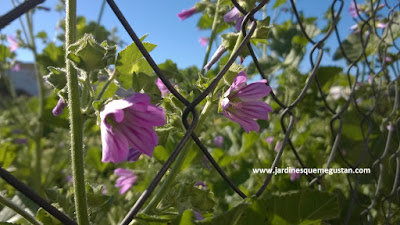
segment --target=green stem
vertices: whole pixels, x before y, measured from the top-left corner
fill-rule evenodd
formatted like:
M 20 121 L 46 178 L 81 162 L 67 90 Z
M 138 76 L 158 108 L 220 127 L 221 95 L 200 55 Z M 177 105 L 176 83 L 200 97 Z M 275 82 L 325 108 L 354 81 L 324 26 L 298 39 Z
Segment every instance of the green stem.
M 38 56 L 35 41 L 35 37 L 33 33 L 33 22 L 31 16 L 32 12 L 25 13 L 28 30 L 29 39 L 26 41 L 29 41 L 29 45 L 33 53 L 35 60 L 35 73 L 38 90 L 38 124 L 35 137 L 35 148 L 34 167 L 33 188 L 39 192 L 41 192 L 42 170 L 41 166 L 42 152 L 42 147 L 41 140 L 43 135 L 44 123 L 43 117 L 44 111 L 44 89 L 43 80 L 40 71 L 40 67 L 36 60 Z
M 106 82 L 103 86 L 99 93 L 96 97 L 95 100 L 100 100 L 104 93 L 107 89 L 108 87 L 115 78 L 116 78 L 117 74 L 116 70 L 114 70 L 111 76 Z
M 11 209 L 23 217 L 29 222 L 34 225 L 42 225 L 41 223 L 37 221 L 34 217 L 24 210 L 22 209 L 17 205 L 13 202 L 7 199 L 1 194 L 0 195 L 0 203 L 7 207 Z
M 213 43 L 215 38 L 216 38 L 218 25 L 218 14 L 220 2 L 220 0 L 218 0 L 216 4 L 216 7 L 214 16 L 210 38 L 207 48 L 205 57 L 204 59 L 202 68 L 201 72 L 203 75 L 204 71 L 204 67 L 207 63 L 209 58 L 212 46 Z
M 72 65 L 65 57 L 66 62 L 67 80 L 69 102 L 68 106 L 70 111 L 69 121 L 70 119 L 71 145 L 72 173 L 73 177 L 74 195 L 76 214 L 79 225 L 89 225 L 89 220 L 87 202 L 86 198 L 84 170 L 83 143 L 83 120 L 81 115 L 78 78 L 76 69 Z M 76 41 L 76 0 L 67 0 L 66 3 L 66 44 L 65 42 L 66 56 L 68 51 L 68 47 Z
M 103 0 L 99 13 L 97 21 L 95 30 L 94 35 L 96 38 L 97 36 L 97 32 L 101 22 L 102 16 L 103 16 L 106 2 L 106 0 Z
M 117 76 L 117 72 L 114 70 L 112 74 L 109 78 L 105 83 L 98 94 L 94 99 L 94 101 L 97 101 L 101 99 L 101 98 L 104 94 L 108 87 L 111 83 L 116 77 Z M 87 116 L 94 112 L 94 107 L 90 107 L 90 104 L 82 113 Z M 94 97 L 94 92 L 93 95 Z M 93 104 L 93 101 L 92 102 Z
M 161 186 L 159 187 L 157 192 L 146 207 L 144 208 L 143 213 L 145 213 L 152 209 L 154 209 L 166 194 L 170 187 L 174 181 L 177 175 L 180 171 L 183 164 L 186 158 L 194 143 L 193 139 L 189 139 L 185 146 L 183 148 L 181 152 L 176 159 L 175 162 Z M 211 97 L 206 103 L 202 111 L 197 124 L 194 130 L 194 133 L 198 134 L 202 127 L 208 116 L 211 111 L 212 102 Z

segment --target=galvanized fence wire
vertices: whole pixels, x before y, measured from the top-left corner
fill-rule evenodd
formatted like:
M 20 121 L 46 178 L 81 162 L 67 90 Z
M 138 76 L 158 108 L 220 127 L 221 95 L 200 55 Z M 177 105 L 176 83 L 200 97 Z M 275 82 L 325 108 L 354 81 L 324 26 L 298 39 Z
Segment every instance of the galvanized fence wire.
M 400 50 L 396 43 L 388 43 L 387 39 L 395 40 L 391 25 L 399 25 L 400 21 L 395 21 L 395 12 L 399 10 L 400 3 L 391 5 L 387 0 L 383 1 L 388 11 L 387 20 L 388 31 L 380 34 L 376 28 L 376 14 L 382 1 L 369 1 L 371 12 L 369 17 L 362 15 L 358 8 L 357 2 L 353 0 L 357 14 L 357 19 L 362 22 L 361 31 L 367 30 L 366 35 L 360 35 L 360 42 L 362 46 L 362 53 L 355 59 L 349 57 L 344 49 L 343 42 L 338 29 L 338 22 L 343 14 L 344 0 L 333 0 L 330 7 L 330 22 L 328 30 L 320 40 L 313 40 L 306 31 L 294 0 L 290 0 L 291 9 L 304 36 L 312 46 L 309 56 L 310 69 L 307 80 L 296 99 L 289 104 L 283 103 L 273 91 L 269 94 L 281 109 L 280 122 L 284 138 L 276 156 L 270 167 L 273 171 L 279 163 L 284 150 L 287 144 L 302 168 L 307 168 L 291 138 L 297 119 L 293 111 L 296 107 L 305 97 L 307 92 L 315 82 L 325 108 L 332 116 L 329 124 L 332 141 L 330 153 L 324 166 L 329 169 L 337 156 L 349 167 L 354 169 L 359 168 L 367 156 L 375 159 L 371 167 L 376 179 L 375 194 L 371 197 L 371 203 L 366 208 L 359 200 L 360 174 L 347 174 L 348 189 L 351 197 L 344 224 L 349 224 L 355 204 L 364 209 L 359 218 L 362 224 L 372 224 L 371 210 L 382 210 L 386 223 L 390 224 L 391 219 L 397 212 L 393 211 L 393 200 L 399 200 L 400 184 L 400 154 L 399 133 L 390 127 L 400 128 L 400 120 L 396 113 L 399 107 L 399 95 L 398 91 L 400 67 L 398 61 L 388 66 L 385 60 L 389 49 L 397 51 L 396 55 L 399 56 Z M 168 159 L 122 221 L 122 225 L 128 225 L 135 217 L 162 179 L 187 142 L 192 138 L 216 170 L 229 186 L 242 198 L 248 198 L 228 176 L 216 161 L 194 131 L 198 123 L 199 117 L 196 106 L 212 92 L 239 55 L 243 49 L 247 48 L 258 72 L 262 78 L 268 80 L 250 43 L 250 39 L 256 29 L 257 21 L 253 16 L 267 4 L 269 0 L 261 1 L 255 8 L 248 12 L 240 6 L 236 0 L 232 0 L 233 5 L 245 16 L 241 31 L 244 37 L 237 50 L 232 55 L 207 88 L 191 102 L 186 99 L 176 90 L 151 57 L 116 4 L 113 0 L 107 0 L 108 4 L 134 42 L 156 74 L 175 97 L 186 106 L 182 116 L 182 121 L 186 129 L 186 133 L 175 148 Z M 338 111 L 327 99 L 327 95 L 323 90 L 317 72 L 320 66 L 325 51 L 323 47 L 327 39 L 333 35 L 337 40 L 341 53 L 347 62 L 346 76 L 350 93 L 344 105 Z M 339 147 L 340 140 L 344 123 L 343 116 L 352 104 L 361 117 L 360 129 L 363 137 L 363 149 L 357 162 L 350 162 Z M 380 126 L 381 131 L 385 134 L 387 125 L 389 127 L 386 138 L 386 143 L 379 156 L 370 151 L 373 113 L 378 109 L 378 102 L 387 97 L 393 104 L 392 109 L 383 120 Z M 0 176 L 13 186 L 65 224 L 77 224 L 62 213 L 47 206 L 46 200 L 37 195 L 30 195 L 29 192 L 35 193 L 3 169 L 0 169 Z M 357 101 L 357 87 L 363 81 L 367 73 L 372 75 L 372 84 L 374 105 L 366 111 L 362 109 Z M 390 193 L 382 193 L 382 187 L 383 180 L 388 173 L 384 161 L 396 162 L 393 184 Z M 326 189 L 323 182 L 324 174 L 319 175 L 307 174 L 310 188 Z M 379 40 L 377 45 L 380 53 L 373 57 L 367 57 L 367 47 L 372 44 L 369 35 L 373 33 Z M 255 195 L 259 197 L 267 188 L 272 178 L 273 174 L 268 174 L 263 183 Z M 381 66 L 372 66 L 374 60 L 381 62 Z M 397 151 L 392 150 L 394 141 L 397 146 Z M 376 208 L 377 202 L 381 202 L 380 209 Z M 189 124 L 188 117 L 191 113 L 192 120 Z M 353 83 L 351 72 L 355 73 Z M 389 69 L 394 76 L 389 76 Z M 392 89 L 395 93 L 392 97 Z
M 0 17 L 0 29 L 2 29 L 14 20 L 16 19 L 25 13 L 34 8 L 38 5 L 44 2 L 46 0 L 29 0 L 25 1 L 21 4 L 8 12 Z

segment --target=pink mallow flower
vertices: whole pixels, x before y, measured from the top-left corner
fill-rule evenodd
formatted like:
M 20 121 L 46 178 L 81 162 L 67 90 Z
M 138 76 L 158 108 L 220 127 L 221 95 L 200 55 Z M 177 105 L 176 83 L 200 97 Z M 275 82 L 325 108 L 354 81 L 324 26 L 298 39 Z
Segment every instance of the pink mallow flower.
M 131 158 L 136 158 L 138 153 L 142 153 L 152 157 L 155 146 L 158 144 L 158 137 L 156 132 L 153 127 L 156 126 L 163 126 L 166 122 L 164 110 L 150 103 L 150 98 L 148 95 L 141 93 L 135 93 L 134 95 L 126 99 L 114 100 L 108 103 L 100 114 L 101 124 L 102 154 L 102 162 L 112 162 L 117 163 L 123 161 L 135 161 Z
M 115 187 L 120 187 L 119 193 L 122 195 L 127 192 L 136 181 L 137 179 L 137 177 L 132 170 L 125 169 L 121 168 L 117 168 L 119 169 L 114 170 L 114 174 L 118 175 L 119 176 L 117 180 L 116 179 L 116 183 Z
M 14 138 L 14 143 L 19 144 L 27 144 L 28 142 L 29 141 L 25 138 L 16 138 L 15 140 Z
M 214 139 L 214 145 L 218 147 L 222 147 L 224 139 L 224 137 L 220 135 L 218 137 L 217 135 Z
M 161 94 L 163 97 L 169 94 L 170 92 L 169 90 L 165 85 L 159 77 L 156 82 L 156 84 L 161 93 Z
M 67 106 L 66 105 L 63 99 L 61 98 L 59 98 L 57 105 L 53 108 L 52 112 L 54 116 L 58 116 L 62 114 L 63 113 L 63 109 Z
M 277 141 L 275 146 L 274 149 L 275 152 L 278 152 L 281 147 L 281 141 Z
M 354 18 L 358 16 L 357 10 L 360 8 L 360 5 L 357 4 L 357 5 L 352 1 L 350 4 L 349 8 L 348 9 L 349 12 L 351 16 L 352 17 Z
M 360 33 L 360 27 L 359 29 L 358 24 L 356 24 L 350 27 L 350 31 L 351 30 L 354 32 L 352 33 L 358 34 L 356 33 Z
M 7 36 L 7 40 L 10 44 L 10 52 L 12 52 L 16 51 L 19 47 L 18 41 L 14 38 L 10 36 Z
M 227 49 L 226 48 L 224 45 L 220 45 L 216 51 L 211 58 L 209 62 L 205 65 L 203 69 L 206 71 L 210 70 L 213 65 L 214 64 L 218 61 L 220 57 L 224 54 Z
M 270 144 L 274 141 L 274 137 L 272 136 L 270 136 L 266 138 L 265 141 L 269 144 Z
M 301 173 L 292 172 L 294 173 L 289 173 L 290 179 L 292 181 L 294 181 L 300 178 L 301 177 Z
M 203 220 L 204 219 L 200 211 L 196 210 L 194 210 L 194 213 L 196 220 Z
M 376 24 L 377 28 L 382 28 L 382 29 L 387 27 L 387 23 L 383 23 L 379 22 L 378 24 L 377 22 L 377 26 Z
M 185 10 L 181 11 L 183 12 L 177 14 L 177 15 L 181 21 L 182 21 L 190 17 L 196 13 L 198 12 L 196 6 L 193 6 L 192 8 Z
M 18 63 L 16 63 L 12 66 L 11 71 L 15 71 L 16 72 L 20 71 L 21 67 L 20 69 L 20 64 Z
M 224 22 L 235 22 L 235 27 L 236 31 L 240 31 L 242 22 L 244 18 L 244 16 L 241 16 L 241 14 L 239 10 L 235 7 L 232 9 L 224 15 Z
M 209 42 L 209 38 L 200 37 L 198 40 L 201 46 L 205 47 L 208 43 Z
M 271 88 L 265 84 L 268 81 L 263 80 L 247 85 L 246 84 L 247 80 L 247 76 L 245 72 L 241 71 L 235 78 L 231 87 L 227 90 L 221 103 L 222 111 L 225 116 L 231 120 L 240 124 L 248 134 L 251 131 L 259 132 L 259 124 L 254 120 L 259 119 L 268 120 L 268 113 L 273 111 L 272 107 L 260 99 L 264 97 L 271 92 Z

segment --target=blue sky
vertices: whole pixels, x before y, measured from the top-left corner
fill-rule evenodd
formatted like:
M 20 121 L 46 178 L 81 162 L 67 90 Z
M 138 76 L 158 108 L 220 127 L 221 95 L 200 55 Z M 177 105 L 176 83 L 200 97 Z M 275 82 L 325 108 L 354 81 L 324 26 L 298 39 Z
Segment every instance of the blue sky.
M 206 49 L 206 47 L 199 46 L 198 37 L 208 37 L 211 31 L 202 31 L 197 29 L 196 24 L 200 15 L 196 15 L 183 21 L 179 20 L 176 14 L 183 10 L 191 7 L 195 4 L 196 0 L 155 1 L 118 0 L 116 2 L 139 37 L 140 35 L 149 34 L 146 40 L 159 45 L 151 54 L 157 63 L 163 62 L 167 59 L 171 59 L 178 64 L 181 69 L 191 65 L 201 66 Z M 39 10 L 35 15 L 35 32 L 43 30 L 47 31 L 49 37 L 53 37 L 56 25 L 58 20 L 65 16 L 53 10 L 49 12 Z M 313 16 L 322 18 L 324 12 L 329 8 L 332 1 L 307 0 L 298 1 L 298 10 L 304 12 L 306 16 Z M 100 0 L 80 0 L 77 7 L 78 15 L 84 15 L 87 19 L 96 21 L 99 13 L 102 1 Z M 102 25 L 109 29 L 117 26 L 119 38 L 131 44 L 131 40 L 122 27 L 109 7 L 106 5 L 102 21 Z M 347 10 L 350 1 L 346 1 L 342 14 L 344 18 L 339 22 L 339 27 L 342 31 L 341 34 L 344 39 L 349 32 L 349 27 L 354 24 Z M 15 34 L 15 30 L 20 28 L 20 23 L 16 20 L 0 32 L 10 35 Z M 25 61 L 33 61 L 32 55 L 27 50 L 17 50 L 18 60 Z M 0 10 L 0 14 L 3 14 L 13 7 L 10 0 L 2 0 L 2 6 Z M 54 9 L 57 2 L 56 0 L 48 0 L 42 5 Z M 329 38 L 328 45 L 337 46 L 337 41 L 333 38 Z M 325 57 L 323 64 L 334 64 L 329 58 Z M 272 16 L 275 12 L 268 9 L 268 13 Z M 283 15 L 281 19 L 287 19 L 289 14 Z M 275 2 L 272 0 L 270 6 Z M 289 7 L 289 3 L 285 4 Z M 390 0 L 390 2 L 397 0 Z

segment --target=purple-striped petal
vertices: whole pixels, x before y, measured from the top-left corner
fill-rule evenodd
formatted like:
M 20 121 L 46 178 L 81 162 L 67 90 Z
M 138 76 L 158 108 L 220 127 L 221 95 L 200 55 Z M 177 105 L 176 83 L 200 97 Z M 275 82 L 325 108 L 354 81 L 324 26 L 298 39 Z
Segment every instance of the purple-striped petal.
M 152 157 L 155 146 L 157 146 L 158 142 L 158 137 L 156 132 L 152 128 L 144 127 L 124 126 L 124 132 L 129 143 L 134 149 L 136 149 L 142 153 Z
M 228 12 L 224 15 L 224 22 L 231 22 L 236 21 L 239 16 L 240 16 L 240 11 L 235 7 L 233 8 Z
M 220 135 L 218 137 L 217 135 L 214 139 L 214 145 L 218 147 L 222 147 L 224 139 L 224 137 Z
M 204 47 L 207 46 L 208 42 L 209 42 L 209 38 L 199 37 L 198 42 L 199 40 L 200 45 Z
M 133 174 L 134 173 L 130 170 L 122 168 L 118 168 L 114 170 L 114 174 L 118 175 L 119 176 L 129 176 Z
M 131 121 L 130 122 L 135 124 L 138 126 L 161 126 L 165 125 L 166 121 L 165 114 L 163 109 L 155 106 L 146 104 L 139 103 L 134 105 L 136 107 L 132 107 L 126 110 L 130 112 L 127 121 Z
M 128 159 L 127 160 L 131 162 L 136 162 L 142 154 L 141 152 L 132 148 L 129 151 L 128 155 Z
M 270 136 L 266 138 L 265 141 L 269 144 L 270 144 L 274 141 L 274 137 L 272 136 Z
M 250 102 L 240 102 L 235 104 L 239 105 L 241 106 L 237 106 L 234 108 L 238 111 L 235 112 L 242 117 L 247 117 L 253 119 L 260 119 L 267 120 L 268 118 L 268 112 L 272 112 L 272 107 L 270 106 L 266 103 L 262 101 L 252 101 Z
M 7 40 L 10 44 L 10 52 L 14 52 L 15 51 L 19 48 L 19 44 L 18 41 L 11 36 L 7 36 Z
M 117 162 L 125 161 L 128 155 L 128 151 L 129 147 L 127 139 L 120 132 L 116 131 L 115 130 L 113 134 L 108 128 L 106 128 L 104 124 L 101 124 L 101 128 L 102 150 L 102 162 L 108 162 L 119 163 Z
M 197 12 L 197 8 L 195 6 L 189 9 L 185 10 L 184 10 L 180 13 L 177 14 L 177 15 L 181 21 L 190 17 Z
M 113 116 L 113 120 L 118 123 L 122 122 L 124 118 L 124 112 L 123 110 L 134 105 L 130 102 L 122 99 L 120 100 L 116 100 L 112 101 L 105 106 L 103 111 L 100 112 L 100 116 L 102 123 L 103 123 L 107 124 L 107 128 L 109 128 L 111 124 L 109 124 L 106 122 L 106 118 L 111 115 Z
M 117 180 L 116 179 L 116 183 L 115 187 L 120 187 L 120 191 L 118 192 L 122 195 L 123 194 L 130 189 L 132 185 L 136 182 L 137 178 L 133 171 L 121 168 L 118 168 L 113 172 L 119 176 Z
M 221 102 L 221 106 L 223 110 L 226 110 L 229 106 L 230 102 L 228 98 L 224 98 Z
M 162 96 L 164 96 L 170 93 L 169 89 L 167 88 L 160 78 L 158 78 L 156 82 L 156 84 L 161 93 Z
M 56 105 L 53 109 L 52 112 L 54 116 L 58 116 L 62 114 L 64 109 L 66 106 L 65 102 L 64 102 L 63 98 L 59 98 L 59 99 Z
M 225 116 L 232 120 L 233 121 L 239 123 L 246 132 L 247 133 L 251 132 L 249 131 L 254 131 L 258 132 L 259 130 L 259 126 L 257 122 L 247 117 L 243 117 L 242 115 L 235 112 L 230 111 L 229 113 L 225 112 L 223 112 Z
M 102 162 L 112 162 L 117 163 L 123 161 L 136 161 L 139 157 L 141 153 L 145 154 L 151 157 L 155 147 L 158 143 L 158 137 L 153 127 L 156 126 L 161 126 L 166 123 L 165 114 L 162 108 L 151 105 L 150 98 L 145 94 L 137 93 L 130 97 L 124 100 L 115 100 L 108 103 L 100 114 L 101 122 L 101 131 L 103 151 Z M 130 150 L 131 147 L 135 150 Z
M 231 97 L 234 98 L 236 97 L 239 98 L 243 101 L 256 100 L 264 97 L 270 93 L 271 89 L 272 88 L 268 86 L 264 83 L 262 82 L 257 82 L 250 84 L 242 88 L 236 93 Z
M 151 100 L 149 96 L 147 94 L 141 93 L 136 93 L 130 97 L 126 98 L 126 101 L 132 103 L 140 103 L 151 104 Z
M 211 58 L 208 63 L 204 66 L 204 70 L 207 71 L 211 69 L 212 65 L 216 63 L 226 51 L 227 49 L 224 45 L 220 45 Z
M 235 78 L 231 86 L 231 88 L 237 90 L 242 88 L 246 85 L 247 79 L 248 81 L 246 73 L 244 71 L 240 71 L 236 77 Z
M 241 29 L 241 27 L 244 17 L 244 16 L 241 16 L 237 18 L 236 21 L 235 28 L 238 33 Z

